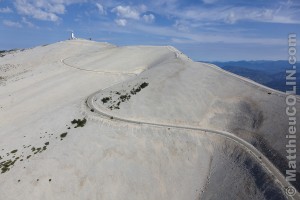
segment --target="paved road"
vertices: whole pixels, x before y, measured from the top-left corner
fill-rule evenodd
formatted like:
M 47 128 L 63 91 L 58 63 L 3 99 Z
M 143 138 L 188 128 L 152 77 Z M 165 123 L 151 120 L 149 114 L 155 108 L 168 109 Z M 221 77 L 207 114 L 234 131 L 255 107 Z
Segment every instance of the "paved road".
M 146 125 L 167 128 L 171 128 L 187 130 L 191 130 L 210 133 L 219 135 L 231 140 L 235 142 L 240 146 L 245 149 L 250 153 L 252 153 L 257 160 L 267 171 L 270 175 L 275 177 L 275 181 L 283 188 L 294 188 L 285 178 L 277 168 L 258 150 L 256 148 L 246 141 L 229 132 L 214 130 L 197 127 L 187 126 L 182 126 L 171 124 L 155 123 L 143 121 L 139 121 L 122 118 L 115 116 L 109 114 L 103 111 L 98 107 L 94 105 L 94 98 L 96 94 L 100 92 L 104 89 L 94 93 L 88 97 L 87 101 L 87 105 L 89 110 L 93 109 L 95 113 L 99 114 L 99 117 L 103 117 L 109 119 L 114 118 L 111 120 L 141 125 Z M 300 195 L 296 190 L 296 194 L 292 197 L 289 197 L 289 199 L 300 200 Z
M 73 57 L 70 57 L 66 58 L 60 60 L 63 64 L 67 66 L 78 70 L 91 72 L 100 73 L 104 73 L 114 75 L 135 75 L 135 76 L 138 74 L 131 72 L 119 72 L 115 71 L 101 70 L 99 70 L 85 69 L 75 66 L 71 65 L 66 62 L 67 59 L 71 58 Z
M 187 130 L 192 130 L 202 132 L 207 132 L 219 135 L 229 139 L 235 142 L 240 146 L 248 151 L 248 152 L 253 154 L 254 156 L 269 173 L 270 175 L 275 177 L 275 181 L 283 188 L 293 188 L 290 191 L 294 189 L 294 188 L 285 178 L 281 173 L 264 155 L 248 142 L 238 137 L 232 133 L 223 131 L 207 129 L 198 127 L 186 126 L 180 126 L 172 124 L 155 123 L 143 121 L 139 121 L 122 118 L 110 115 L 106 113 L 99 108 L 94 105 L 94 98 L 96 94 L 102 91 L 107 88 L 105 88 L 94 93 L 88 97 L 87 101 L 87 105 L 89 108 L 89 110 L 93 109 L 95 113 L 99 114 L 99 118 L 104 117 L 109 119 L 114 118 L 111 120 L 141 125 L 146 125 L 167 128 L 171 128 Z M 228 72 L 224 72 L 234 77 L 242 80 L 259 88 L 263 89 L 267 91 L 271 91 L 275 94 L 279 96 L 287 96 L 283 93 L 261 85 L 234 74 Z M 66 58 L 61 60 L 62 63 L 67 66 L 80 70 L 100 73 L 117 74 L 124 74 L 133 75 L 137 76 L 137 74 L 131 73 L 104 71 L 91 70 L 87 69 L 82 69 L 68 64 L 64 61 L 69 58 Z M 289 197 L 289 199 L 300 200 L 300 194 L 295 189 L 295 194 L 293 197 Z M 220 69 L 213 65 L 204 63 L 202 63 L 208 66 L 212 67 L 218 70 L 225 71 Z M 176 58 L 181 57 L 177 52 L 173 52 L 176 53 Z M 299 101 L 299 97 L 297 95 L 297 101 Z M 119 84 L 121 81 L 113 85 Z M 172 49 L 169 50 L 173 51 Z

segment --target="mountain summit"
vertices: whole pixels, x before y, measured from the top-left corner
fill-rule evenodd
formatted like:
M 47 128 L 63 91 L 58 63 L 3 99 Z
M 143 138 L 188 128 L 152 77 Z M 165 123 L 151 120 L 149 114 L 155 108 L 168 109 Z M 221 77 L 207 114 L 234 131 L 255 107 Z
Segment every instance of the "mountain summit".
M 299 184 L 286 182 L 284 175 L 288 162 L 285 156 L 286 141 L 286 133 L 289 127 L 286 111 L 285 94 L 223 70 L 212 64 L 194 62 L 178 50 L 170 46 L 132 46 L 118 47 L 112 44 L 76 39 L 19 51 L 5 52 L 0 60 L 0 199 L 52 199 L 99 199 L 103 200 L 124 199 L 179 199 L 289 199 L 285 194 L 284 187 L 294 186 L 299 190 Z M 300 110 L 298 96 L 296 107 Z M 300 199 L 297 191 L 294 199 Z

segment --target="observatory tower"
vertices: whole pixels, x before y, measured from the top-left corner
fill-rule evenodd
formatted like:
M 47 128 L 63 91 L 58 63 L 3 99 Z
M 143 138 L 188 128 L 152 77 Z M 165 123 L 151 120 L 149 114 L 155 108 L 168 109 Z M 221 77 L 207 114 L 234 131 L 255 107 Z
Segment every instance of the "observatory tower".
M 73 32 L 71 32 L 71 35 L 70 40 L 75 40 L 77 38 L 75 37 Z

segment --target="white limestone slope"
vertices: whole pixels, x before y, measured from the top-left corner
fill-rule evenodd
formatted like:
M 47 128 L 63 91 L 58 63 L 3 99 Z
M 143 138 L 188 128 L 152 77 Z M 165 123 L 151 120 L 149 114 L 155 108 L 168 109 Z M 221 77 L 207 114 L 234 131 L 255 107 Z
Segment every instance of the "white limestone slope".
M 251 81 L 223 71 L 215 66 L 203 63 L 196 63 L 179 54 L 177 57 L 167 63 L 158 64 L 155 68 L 149 69 L 135 78 L 100 91 L 92 95 L 90 99 L 94 109 L 112 116 L 133 121 L 139 121 L 143 122 L 182 126 L 189 126 L 214 130 L 230 132 L 252 144 L 257 148 L 276 165 L 277 168 L 283 172 L 287 167 L 287 163 L 285 159 L 286 153 L 286 135 L 289 127 L 288 118 L 286 114 L 285 94 L 265 87 Z M 143 83 L 149 84 L 136 94 L 130 93 L 136 89 Z M 104 98 L 112 98 L 106 102 L 100 101 Z M 300 109 L 298 96 L 296 107 Z M 127 96 L 123 101 L 120 97 L 123 95 Z M 299 118 L 300 114 L 298 112 L 295 117 Z M 296 125 L 298 130 L 300 126 Z M 300 145 L 299 140 L 297 144 Z
M 195 63 L 172 47 L 149 47 L 145 46 L 123 47 L 83 40 L 71 40 L 10 54 L 0 58 L 0 164 L 0 199 L 157 199 L 269 199 L 275 196 L 279 199 L 285 199 L 279 184 L 275 183 L 267 166 L 263 168 L 264 160 L 270 159 L 277 167 L 277 161 L 263 151 L 266 145 L 274 154 L 282 156 L 284 131 L 286 127 L 284 120 L 284 96 L 275 91 L 268 90 L 203 63 Z M 218 131 L 228 131 L 249 143 L 254 143 L 264 155 L 260 162 L 256 154 L 250 153 L 247 147 L 232 139 L 206 131 L 196 129 L 203 128 Z M 119 109 L 109 109 L 119 103 L 122 95 L 129 94 L 134 88 L 135 94 L 118 105 Z M 84 118 L 88 120 L 84 126 L 75 128 L 71 121 Z M 120 118 L 138 122 L 148 122 L 134 124 L 114 119 Z M 151 125 L 149 123 L 173 125 L 171 128 Z M 174 126 L 197 127 L 194 129 L 179 129 Z M 262 187 L 258 182 L 257 175 L 266 184 Z M 136 90 L 144 83 L 148 83 L 140 91 Z M 105 103 L 101 100 L 106 97 L 110 99 Z M 107 118 L 102 114 L 115 117 L 113 119 Z M 89 108 L 86 103 L 92 103 L 93 107 Z

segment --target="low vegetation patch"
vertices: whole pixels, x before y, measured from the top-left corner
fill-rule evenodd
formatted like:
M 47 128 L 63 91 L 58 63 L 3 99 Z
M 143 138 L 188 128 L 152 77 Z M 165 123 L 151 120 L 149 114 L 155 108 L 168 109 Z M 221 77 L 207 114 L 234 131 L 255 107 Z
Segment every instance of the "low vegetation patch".
M 75 119 L 71 121 L 72 124 L 76 124 L 77 125 L 73 128 L 81 127 L 84 127 L 85 123 L 86 125 L 87 120 L 84 118 L 82 119 L 76 119 L 78 120 Z
M 108 104 L 107 107 L 107 108 L 111 110 L 120 109 L 120 104 L 124 102 L 128 101 L 131 99 L 132 95 L 136 95 L 138 93 L 143 89 L 147 87 L 149 84 L 150 83 L 142 82 L 142 83 L 135 85 L 127 94 L 126 91 L 118 91 L 112 92 L 111 90 L 110 94 L 114 94 L 113 93 L 117 96 L 113 98 L 115 99 L 113 100 L 112 96 L 105 97 L 100 100 L 104 103 L 102 104 Z
M 41 153 L 46 150 L 47 150 L 47 146 L 45 144 L 43 147 L 39 147 L 35 148 L 37 147 L 32 147 L 31 150 L 34 154 Z M 32 156 L 30 155 L 26 157 L 28 158 L 26 159 L 28 159 Z
M 19 158 L 19 157 L 16 158 L 12 160 L 13 159 L 11 159 L 4 161 L 0 163 L 1 174 L 4 173 L 5 173 L 11 169 L 11 168 Z
M 129 92 L 133 95 L 135 95 L 136 94 L 149 85 L 148 83 L 144 82 L 143 83 L 135 88 L 134 88 Z
M 0 163 L 0 174 L 6 173 L 6 172 L 10 171 L 13 166 L 14 166 L 17 161 L 21 162 L 26 160 L 28 161 L 34 156 L 47 150 L 47 149 L 50 145 L 50 141 L 44 141 L 41 146 L 26 145 L 22 145 L 23 149 L 24 150 L 17 149 L 11 150 L 4 152 L 2 152 L 6 150 L 2 149 L 1 148 Z M 74 119 L 74 120 L 70 122 L 75 125 L 76 125 L 75 128 L 79 127 L 83 127 L 86 123 L 88 121 L 84 118 L 82 119 Z M 68 132 L 64 132 L 55 136 L 56 139 L 58 139 L 62 140 L 67 136 Z M 49 140 L 53 135 L 53 133 L 47 133 L 47 131 L 44 133 L 49 136 Z M 65 126 L 68 127 L 69 130 L 70 128 L 69 124 Z M 45 138 L 45 136 L 41 137 L 39 138 Z M 39 132 L 41 133 L 39 134 L 45 134 L 43 133 Z M 51 179 L 49 179 L 50 183 Z
M 9 53 L 12 53 L 19 50 L 17 49 L 12 49 L 10 50 L 0 50 L 0 57 L 3 57 Z
M 100 100 L 104 103 L 102 104 L 104 104 L 108 102 L 110 99 L 111 101 L 111 97 L 105 97 Z
M 60 135 L 60 137 L 62 141 L 64 137 L 65 138 L 67 136 L 67 132 L 63 133 Z
M 10 152 L 13 153 L 13 154 L 17 152 L 19 150 L 16 149 Z
M 128 101 L 131 97 L 131 95 L 127 94 L 123 94 L 125 95 L 121 95 L 119 98 L 121 101 L 122 102 Z M 119 103 L 119 102 L 118 101 L 118 103 Z

